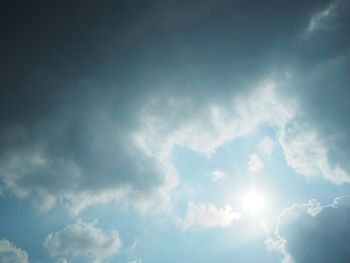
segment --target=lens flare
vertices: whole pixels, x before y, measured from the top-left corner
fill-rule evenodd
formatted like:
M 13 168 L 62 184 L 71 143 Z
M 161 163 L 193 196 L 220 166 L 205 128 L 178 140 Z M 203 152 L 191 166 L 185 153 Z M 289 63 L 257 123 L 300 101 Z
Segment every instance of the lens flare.
M 252 215 L 256 215 L 261 213 L 264 208 L 264 201 L 261 195 L 254 191 L 251 191 L 245 195 L 242 201 L 242 204 L 245 211 Z

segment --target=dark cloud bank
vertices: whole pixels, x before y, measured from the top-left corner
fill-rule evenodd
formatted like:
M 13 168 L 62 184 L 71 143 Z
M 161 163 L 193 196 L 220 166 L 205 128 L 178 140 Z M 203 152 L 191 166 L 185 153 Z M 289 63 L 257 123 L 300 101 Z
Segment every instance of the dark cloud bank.
M 332 204 L 326 206 L 322 206 L 315 200 L 310 200 L 308 203 L 294 206 L 285 210 L 279 218 L 279 224 L 276 233 L 280 241 L 285 242 L 277 246 L 285 256 L 286 262 L 348 262 L 350 257 L 349 247 L 350 235 L 349 231 L 350 209 L 350 197 L 336 198 Z
M 51 1 L 4 1 L 1 5 L 1 42 L 0 165 L 1 191 L 5 194 L 14 194 L 21 197 L 31 195 L 38 206 L 45 210 L 60 201 L 79 208 L 92 203 L 117 199 L 129 203 L 145 202 L 167 195 L 176 184 L 176 175 L 171 166 L 158 155 L 149 153 L 137 144 L 133 136 L 144 124 L 142 112 L 150 105 L 175 130 L 192 116 L 200 116 L 207 105 L 217 103 L 225 107 L 234 95 L 246 95 L 261 81 L 271 79 L 282 82 L 281 89 L 283 95 L 298 97 L 306 119 L 326 135 L 329 131 L 342 130 L 341 138 L 336 141 L 338 151 L 334 158 L 344 159 L 347 154 L 349 127 L 346 122 L 350 110 L 348 101 L 349 65 L 349 34 L 345 34 L 349 26 L 348 5 L 345 1 L 181 1 Z M 322 17 L 322 25 L 335 25 L 313 27 L 313 31 L 307 29 L 314 16 L 332 6 L 331 17 Z M 190 112 L 180 106 L 169 107 L 170 100 L 190 102 Z M 287 81 L 289 74 L 294 76 L 293 81 Z

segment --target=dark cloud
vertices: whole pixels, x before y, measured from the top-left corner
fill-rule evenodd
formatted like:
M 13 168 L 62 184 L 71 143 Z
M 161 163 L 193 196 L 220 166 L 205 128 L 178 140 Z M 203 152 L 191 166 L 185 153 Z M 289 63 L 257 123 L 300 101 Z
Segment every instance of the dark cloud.
M 276 233 L 282 243 L 276 243 L 282 251 L 288 259 L 290 255 L 295 262 L 348 262 L 350 257 L 349 247 L 350 235 L 349 229 L 350 215 L 350 198 L 345 197 L 336 198 L 332 204 L 327 206 L 321 206 L 316 200 L 311 200 L 308 204 L 296 205 L 285 210 L 279 218 L 279 224 Z
M 158 129 L 156 134 L 161 141 L 170 134 L 168 127 L 174 130 L 193 120 L 194 116 L 202 116 L 199 123 L 212 104 L 228 105 L 235 94 L 247 94 L 262 80 L 284 75 L 290 64 L 305 67 L 304 63 L 313 68 L 321 60 L 315 60 L 306 50 L 315 40 L 299 40 L 313 15 L 333 3 L 329 1 L 296 1 L 289 3 L 278 1 L 261 2 L 243 1 L 219 1 L 214 4 L 208 1 L 146 1 L 141 3 L 134 1 L 58 1 L 54 2 L 34 1 L 23 3 L 19 1 L 5 1 L 1 7 L 2 31 L 1 55 L 0 152 L 0 176 L 4 187 L 20 196 L 32 194 L 56 197 L 79 195 L 79 201 L 86 195 L 99 199 L 99 195 L 108 192 L 115 194 L 139 199 L 160 192 L 164 193 L 176 185 L 173 173 L 159 156 L 150 154 L 139 147 L 133 136 L 135 132 L 143 129 L 147 120 L 140 117 L 145 109 L 151 109 L 165 127 L 166 135 Z M 348 38 L 343 37 L 342 46 L 337 48 L 338 41 L 324 41 L 325 45 L 316 50 L 338 50 L 321 58 L 326 59 L 342 51 L 348 42 Z M 170 105 L 172 97 L 178 102 L 189 101 L 189 108 Z M 337 36 L 344 36 L 344 26 L 338 26 Z M 341 24 L 348 23 L 345 15 L 339 15 Z M 152 104 L 155 99 L 161 102 Z M 300 83 L 306 77 L 302 75 Z
M 89 100 L 86 104 L 80 100 L 76 102 L 72 101 L 71 107 L 58 109 L 55 114 L 42 117 L 39 121 L 26 125 L 22 123 L 8 127 L 3 130 L 1 158 L 1 169 L 2 177 L 8 187 L 19 195 L 26 195 L 32 192 L 56 196 L 67 194 L 86 193 L 100 194 L 104 192 L 126 190 L 142 194 L 152 193 L 165 184 L 164 179 L 168 173 L 155 157 L 149 156 L 144 152 L 137 148 L 131 134 L 135 119 L 132 109 L 126 110 L 127 107 L 118 105 L 118 99 L 115 106 L 111 103 L 103 104 L 98 102 L 98 96 L 94 96 L 94 100 Z M 125 112 L 118 112 L 125 109 L 128 116 L 124 116 Z M 66 100 L 74 100 L 73 97 Z
M 29 198 L 40 211 L 47 211 L 58 202 L 76 215 L 88 205 L 116 201 L 123 205 L 133 205 L 141 209 L 157 210 L 167 207 L 178 181 L 177 172 L 171 161 L 171 151 L 176 144 L 209 155 L 226 142 L 250 133 L 262 124 L 272 125 L 276 132 L 276 145 L 280 145 L 288 166 L 296 172 L 309 178 L 319 176 L 338 185 L 350 181 L 347 156 L 350 148 L 348 117 L 350 110 L 348 102 L 350 27 L 349 4 L 343 0 L 251 1 L 208 0 L 84 1 L 31 1 L 5 0 L 0 5 L 0 194 Z M 276 239 L 269 244 L 297 262 L 347 262 L 350 257 L 348 246 L 349 198 L 340 198 L 329 206 L 322 207 L 315 201 L 288 209 L 281 217 Z M 79 257 L 88 252 L 91 258 L 103 260 L 116 253 L 122 244 L 117 232 L 106 234 L 93 223 L 77 222 L 47 236 L 45 245 L 51 255 L 70 258 Z M 7 258 L 18 257 L 27 262 L 27 254 L 4 239 L 0 244 Z M 230 224 L 233 211 L 228 211 Z

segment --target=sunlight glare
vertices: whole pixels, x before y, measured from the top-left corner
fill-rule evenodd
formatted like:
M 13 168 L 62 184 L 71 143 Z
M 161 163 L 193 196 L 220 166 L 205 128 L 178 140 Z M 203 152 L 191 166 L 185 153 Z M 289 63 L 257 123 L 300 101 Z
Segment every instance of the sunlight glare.
M 251 191 L 245 195 L 242 201 L 242 204 L 245 211 L 252 215 L 256 215 L 262 212 L 262 211 L 264 207 L 264 202 L 263 198 L 259 194 L 254 191 Z

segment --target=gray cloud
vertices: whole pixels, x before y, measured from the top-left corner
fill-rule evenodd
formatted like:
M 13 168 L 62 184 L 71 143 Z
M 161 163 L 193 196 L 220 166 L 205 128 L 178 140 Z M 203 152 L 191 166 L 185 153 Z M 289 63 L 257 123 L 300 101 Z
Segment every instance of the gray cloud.
M 134 112 L 129 112 L 129 118 L 126 122 L 118 111 L 118 107 L 110 110 L 102 104 L 97 105 L 91 100 L 86 107 L 82 105 L 76 105 L 69 109 L 61 109 L 50 118 L 43 118 L 40 122 L 31 124 L 31 127 L 17 125 L 3 130 L 1 143 L 3 147 L 0 156 L 1 177 L 7 187 L 21 197 L 34 194 L 37 205 L 47 209 L 59 198 L 68 201 L 72 204 L 79 195 L 87 196 L 91 194 L 97 196 L 114 192 L 109 199 L 120 199 L 124 198 L 130 202 L 152 194 L 167 187 L 171 188 L 165 178 L 172 176 L 170 171 L 156 157 L 148 155 L 138 148 L 132 137 L 133 116 Z
M 292 94 L 302 101 L 302 106 L 312 119 L 314 109 L 320 109 L 314 96 L 319 82 L 306 76 L 313 70 L 317 72 L 321 62 L 327 64 L 329 59 L 343 53 L 349 42 L 343 31 L 348 22 L 344 15 L 337 16 L 341 25 L 334 33 L 341 38 L 330 42 L 321 41 L 322 45 L 308 52 L 309 47 L 319 40 L 313 39 L 308 42 L 298 41 L 298 37 L 305 29 L 315 13 L 328 7 L 332 1 L 297 1 L 292 5 L 286 5 L 278 1 L 252 3 L 248 1 L 222 1 L 202 6 L 202 1 L 170 1 L 171 6 L 155 3 L 137 8 L 129 4 L 117 4 L 112 1 L 101 4 L 87 2 L 78 19 L 68 12 L 64 2 L 52 5 L 34 6 L 38 13 L 35 19 L 22 9 L 17 12 L 24 16 L 12 21 L 10 16 L 3 17 L 12 26 L 12 31 L 5 31 L 2 53 L 4 66 L 0 111 L 0 164 L 1 192 L 11 191 L 20 197 L 33 197 L 35 205 L 45 212 L 57 202 L 61 202 L 77 213 L 89 204 L 114 200 L 143 207 L 167 206 L 170 191 L 177 185 L 176 171 L 164 153 L 175 145 L 182 145 L 209 155 L 226 141 L 248 133 L 263 122 L 275 124 L 285 121 L 277 118 L 291 118 L 290 113 L 279 100 Z M 277 80 L 284 96 L 271 97 L 255 91 L 256 87 L 270 79 Z M 285 83 L 284 75 L 288 70 L 297 77 L 295 82 Z M 346 95 L 344 83 L 339 83 L 337 94 Z M 28 18 L 26 29 L 20 27 L 17 20 Z M 16 43 L 28 43 L 28 50 L 16 48 Z M 328 98 L 325 87 L 316 98 L 323 99 Z M 94 14 L 97 7 L 104 12 L 103 18 Z M 326 54 L 316 59 L 312 55 L 320 51 Z M 328 74 L 337 79 L 335 70 Z M 130 14 L 127 20 L 119 14 Z M 9 3 L 9 15 L 14 10 Z M 325 127 L 321 119 L 318 126 Z M 293 70 L 294 65 L 303 70 Z M 94 25 L 87 31 L 87 25 Z
M 267 241 L 269 249 L 277 249 L 283 254 L 285 262 L 298 262 L 302 263 L 311 262 L 348 262 L 350 255 L 348 245 L 350 241 L 349 225 L 350 219 L 350 197 L 341 197 L 335 199 L 331 205 L 322 206 L 315 200 L 310 200 L 307 204 L 295 205 L 287 209 L 280 215 L 276 232 L 277 239 Z
M 28 256 L 26 252 L 26 251 L 16 247 L 16 246 L 4 238 L 3 240 L 0 240 L 0 262 L 5 263 L 29 263 Z
M 219 102 L 215 100 L 197 103 L 191 97 L 185 98 L 168 94 L 147 97 L 132 110 L 127 111 L 129 117 L 126 121 L 117 110 L 129 106 L 97 103 L 91 97 L 87 102 L 76 105 L 67 111 L 63 109 L 48 119 L 44 119 L 31 127 L 15 126 L 3 130 L 2 151 L 0 164 L 2 180 L 6 187 L 20 197 L 33 196 L 35 205 L 45 212 L 58 201 L 66 205 L 75 214 L 93 203 L 105 203 L 113 200 L 135 205 L 142 209 L 158 209 L 164 207 L 169 200 L 171 190 L 176 186 L 177 180 L 176 172 L 170 160 L 172 147 L 179 145 L 209 155 L 226 142 L 248 134 L 261 124 L 266 123 L 276 128 L 287 163 L 298 173 L 308 176 L 322 176 L 331 181 L 339 184 L 349 181 L 349 174 L 338 164 L 333 164 L 328 155 L 329 148 L 318 136 L 318 131 L 311 130 L 298 116 L 300 109 L 294 99 L 287 100 L 283 95 L 281 86 L 271 80 L 260 83 L 249 95 L 238 91 L 231 101 Z M 112 90 L 109 97 L 117 96 Z M 100 95 L 94 95 L 94 99 L 98 101 Z M 309 154 L 310 149 L 314 154 Z
M 52 233 L 48 235 L 44 244 L 50 255 L 55 256 L 65 257 L 70 259 L 83 258 L 91 260 L 93 262 L 104 262 L 104 260 L 112 256 L 118 252 L 122 245 L 122 241 L 117 231 L 113 231 L 108 234 L 103 232 L 101 229 L 96 226 L 98 222 L 87 223 L 79 220 L 74 224 L 69 225 L 57 232 Z
M 326 179 L 331 181 L 336 184 L 341 184 L 346 182 L 350 182 L 350 177 L 347 171 L 342 168 L 342 166 L 337 163 L 332 162 L 329 156 L 330 147 L 324 142 L 325 140 L 319 134 L 317 130 L 310 128 L 305 128 L 297 122 L 292 122 L 292 124 L 280 130 L 279 139 L 287 164 L 294 169 L 296 173 L 301 174 L 307 177 L 322 176 Z
M 341 1 L 334 1 L 331 3 L 325 8 L 317 12 L 312 16 L 308 25 L 306 29 L 306 34 L 312 34 L 318 31 L 328 30 L 335 29 L 334 21 L 333 21 L 337 14 L 337 10 L 339 12 L 340 5 L 339 2 Z

